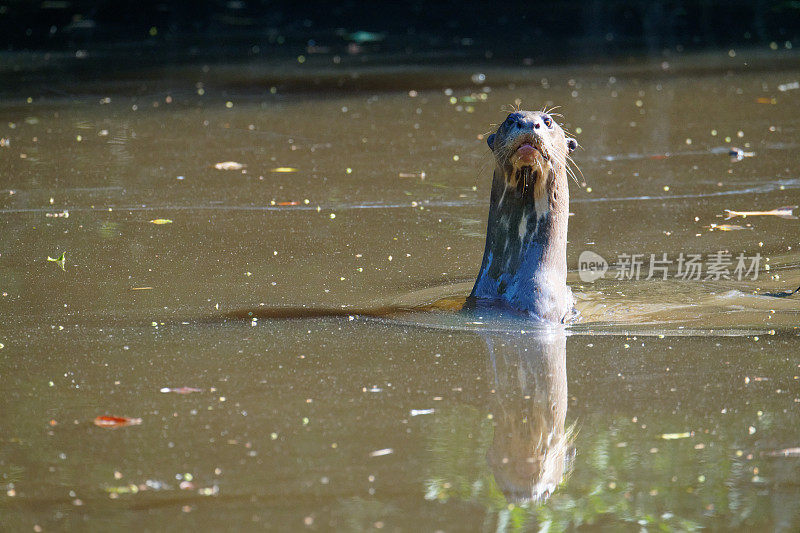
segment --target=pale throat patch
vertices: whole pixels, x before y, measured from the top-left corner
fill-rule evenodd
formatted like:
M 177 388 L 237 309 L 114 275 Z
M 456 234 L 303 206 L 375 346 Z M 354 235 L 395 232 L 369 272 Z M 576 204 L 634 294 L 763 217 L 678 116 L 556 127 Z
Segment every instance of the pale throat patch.
M 527 193 L 533 195 L 535 215 L 537 222 L 549 213 L 550 208 L 549 201 L 549 192 L 547 188 L 547 182 L 549 178 L 549 173 L 552 172 L 550 165 L 545 164 L 540 166 L 534 172 L 538 173 L 532 190 Z M 531 215 L 520 217 L 518 227 L 518 235 L 520 240 L 523 240 L 527 233 L 528 229 L 528 222 L 533 213 L 529 214 Z M 506 195 L 509 191 L 517 188 L 519 184 L 515 181 L 513 184 L 509 183 L 503 192 L 500 200 L 498 204 L 501 206 Z M 501 217 L 500 224 L 508 230 L 510 225 L 507 217 Z M 518 170 L 515 174 L 520 180 Z
M 549 192 L 547 189 L 547 183 L 549 179 L 549 175 L 552 170 L 549 164 L 539 166 L 539 174 L 535 183 L 533 192 L 534 196 L 534 206 L 537 216 L 537 220 L 539 220 L 549 212 Z

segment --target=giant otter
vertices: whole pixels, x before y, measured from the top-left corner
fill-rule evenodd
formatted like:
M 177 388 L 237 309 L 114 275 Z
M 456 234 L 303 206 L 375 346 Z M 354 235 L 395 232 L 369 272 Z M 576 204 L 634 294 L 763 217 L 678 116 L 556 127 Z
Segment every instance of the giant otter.
M 485 249 L 479 274 L 466 306 L 496 304 L 525 312 L 538 319 L 560 323 L 569 321 L 575 315 L 573 294 L 566 284 L 566 250 L 569 209 L 568 171 L 569 153 L 577 147 L 577 141 L 567 137 L 562 129 L 548 113 L 537 111 L 514 111 L 487 140 L 496 162 L 493 177 Z

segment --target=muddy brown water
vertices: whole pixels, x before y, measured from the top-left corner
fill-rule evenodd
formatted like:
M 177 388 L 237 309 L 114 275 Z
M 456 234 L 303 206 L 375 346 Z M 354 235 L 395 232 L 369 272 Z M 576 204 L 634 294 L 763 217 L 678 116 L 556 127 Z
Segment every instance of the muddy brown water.
M 4 529 L 201 529 L 488 530 L 646 527 L 797 530 L 800 525 L 800 376 L 799 297 L 773 298 L 761 294 L 800 286 L 800 220 L 775 216 L 723 217 L 725 210 L 764 211 L 800 203 L 800 96 L 796 55 L 731 58 L 724 52 L 660 62 L 573 68 L 419 68 L 277 71 L 274 94 L 253 65 L 209 65 L 140 74 L 140 79 L 73 79 L 66 94 L 38 78 L 28 94 L 6 92 L 0 105 L 0 317 L 0 521 Z M 544 330 L 517 317 L 424 310 L 372 318 L 356 311 L 381 307 L 411 308 L 466 297 L 481 260 L 492 163 L 482 135 L 506 117 L 503 108 L 518 101 L 531 108 L 557 105 L 582 147 L 574 156 L 587 186 L 572 185 L 568 261 L 583 320 L 565 330 Z M 725 253 L 761 258 L 756 278 L 680 279 L 673 262 L 667 279 L 614 279 L 614 269 L 594 283 L 580 280 L 577 258 L 587 249 L 616 264 L 623 253 L 649 256 Z M 344 309 L 349 313 L 308 318 L 220 321 L 225 312 L 264 309 Z M 141 418 L 141 424 L 104 430 L 91 422 L 101 414 Z M 200 390 L 186 394 L 160 391 L 181 386 Z M 220 171 L 215 164 L 231 161 L 242 167 Z M 732 146 L 746 153 L 740 161 L 727 155 Z

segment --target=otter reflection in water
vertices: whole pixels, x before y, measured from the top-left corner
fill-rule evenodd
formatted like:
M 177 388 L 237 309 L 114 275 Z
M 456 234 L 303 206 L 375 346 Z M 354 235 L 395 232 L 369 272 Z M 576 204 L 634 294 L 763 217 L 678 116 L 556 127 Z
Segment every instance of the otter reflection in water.
M 497 334 L 483 336 L 487 346 L 495 387 L 494 401 L 491 409 L 493 414 L 493 437 L 486 455 L 487 461 L 494 475 L 496 483 L 508 501 L 516 504 L 545 501 L 561 482 L 574 456 L 572 441 L 572 428 L 565 426 L 567 407 L 566 338 L 563 330 L 552 330 L 531 335 Z

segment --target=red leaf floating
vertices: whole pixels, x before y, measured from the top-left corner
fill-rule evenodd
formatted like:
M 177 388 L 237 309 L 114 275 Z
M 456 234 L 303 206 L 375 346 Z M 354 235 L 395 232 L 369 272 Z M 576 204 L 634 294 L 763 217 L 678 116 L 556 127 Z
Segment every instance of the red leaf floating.
M 98 416 L 93 421 L 94 425 L 102 428 L 113 429 L 133 425 L 138 425 L 142 424 L 142 419 L 140 418 L 119 417 L 113 416 Z

